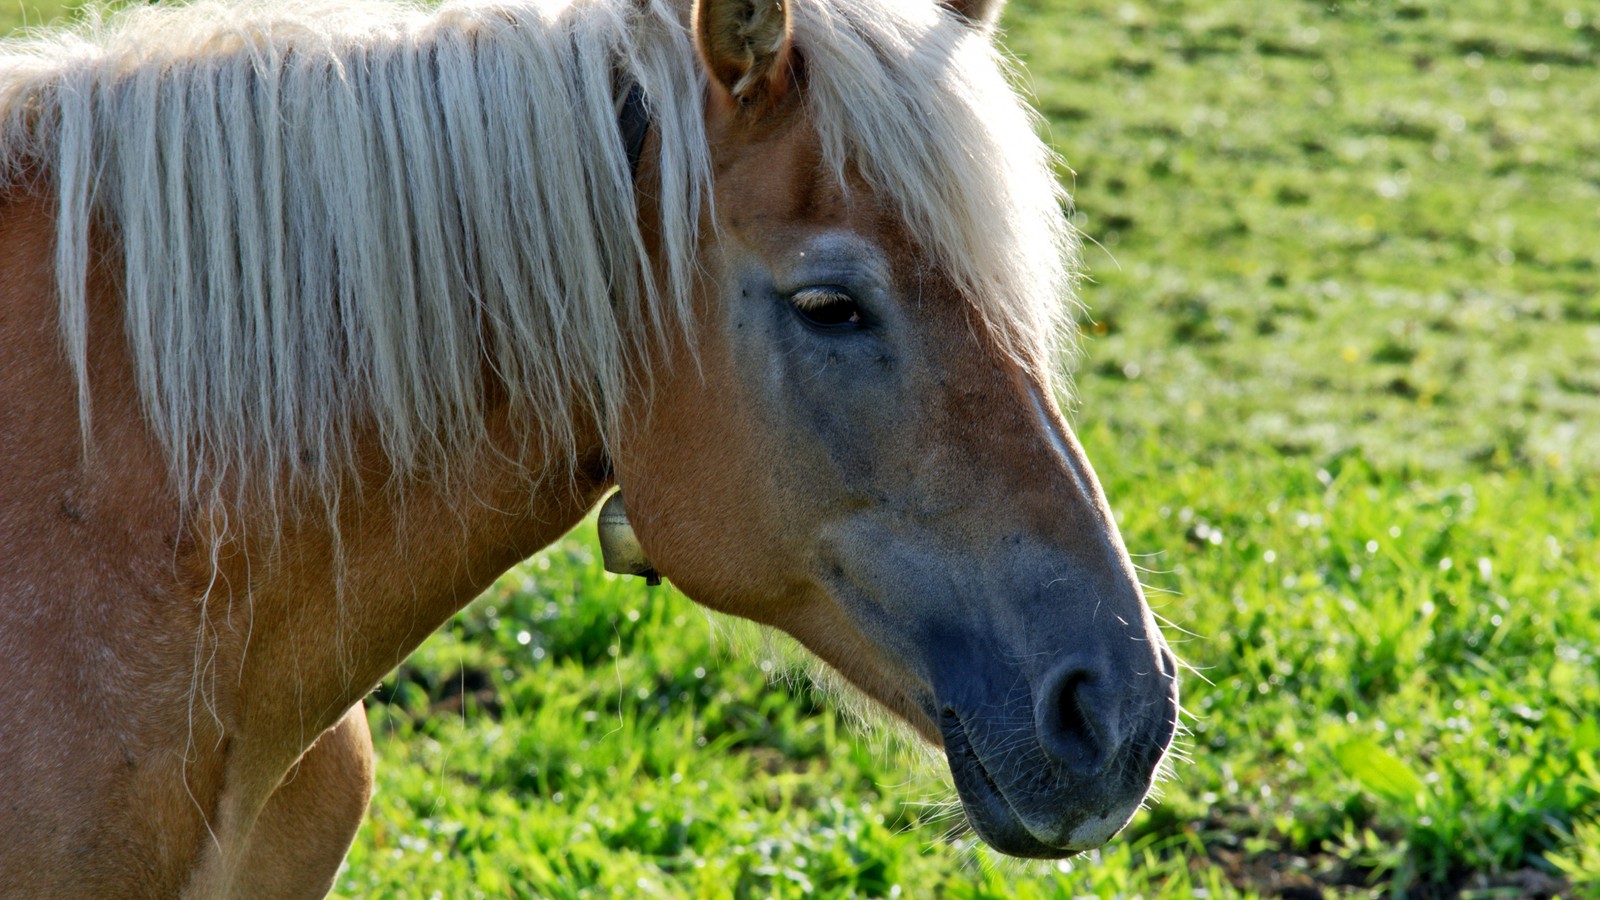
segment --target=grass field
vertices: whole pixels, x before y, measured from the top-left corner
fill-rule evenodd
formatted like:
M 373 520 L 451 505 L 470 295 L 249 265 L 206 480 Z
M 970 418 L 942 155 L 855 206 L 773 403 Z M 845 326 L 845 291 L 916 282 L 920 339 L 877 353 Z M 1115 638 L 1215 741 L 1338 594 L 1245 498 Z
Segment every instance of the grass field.
M 381 761 L 378 795 L 337 889 L 347 896 L 720 897 L 1600 897 L 1600 9 L 1573 1 L 1325 2 L 1014 0 L 1003 21 L 1073 184 L 1093 281 L 1083 291 L 1091 313 L 1074 417 L 1177 649 L 1195 668 L 1183 685 L 1193 736 L 1166 797 L 1109 847 L 1061 866 L 1005 862 L 961 834 L 936 764 L 857 730 L 802 681 L 773 679 L 774 666 L 678 594 L 601 574 L 587 529 L 516 569 L 402 666 L 369 703 Z M 59 14 L 58 6 L 0 0 L 0 29 Z

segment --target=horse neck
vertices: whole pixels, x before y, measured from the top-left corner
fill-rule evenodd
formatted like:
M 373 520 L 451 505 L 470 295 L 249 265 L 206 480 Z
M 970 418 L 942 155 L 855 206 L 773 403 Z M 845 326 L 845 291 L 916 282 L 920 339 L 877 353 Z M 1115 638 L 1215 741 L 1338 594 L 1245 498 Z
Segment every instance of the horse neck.
M 247 680 L 256 675 L 269 683 L 286 671 L 305 672 L 303 708 L 318 710 L 328 726 L 448 618 L 489 587 L 500 574 L 576 525 L 610 485 L 609 470 L 597 427 L 580 428 L 577 457 L 551 461 L 530 450 L 503 405 L 491 414 L 486 447 L 448 472 L 437 476 L 410 476 L 397 483 L 387 477 L 375 451 L 360 477 L 352 477 L 323 511 L 293 517 L 270 539 L 244 536 L 236 544 L 243 553 L 209 551 L 229 585 L 248 584 L 254 618 L 247 648 L 239 647 Z

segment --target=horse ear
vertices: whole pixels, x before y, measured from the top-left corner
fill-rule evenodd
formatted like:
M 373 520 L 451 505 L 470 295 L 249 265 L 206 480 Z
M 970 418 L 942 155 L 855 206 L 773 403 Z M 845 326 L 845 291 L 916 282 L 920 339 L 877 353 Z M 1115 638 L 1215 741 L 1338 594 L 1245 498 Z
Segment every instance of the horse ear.
M 693 15 L 699 51 L 714 83 L 741 107 L 771 107 L 784 98 L 790 86 L 792 62 L 791 30 L 788 0 L 695 0 Z
M 943 6 L 976 27 L 986 30 L 992 28 L 998 19 L 1005 0 L 939 0 Z

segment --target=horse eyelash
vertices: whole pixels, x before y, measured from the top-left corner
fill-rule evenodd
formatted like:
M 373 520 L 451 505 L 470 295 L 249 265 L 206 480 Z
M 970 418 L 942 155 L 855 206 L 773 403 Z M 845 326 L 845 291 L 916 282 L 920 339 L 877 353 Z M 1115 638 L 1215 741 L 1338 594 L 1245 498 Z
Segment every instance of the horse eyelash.
M 821 309 L 827 306 L 842 303 L 848 303 L 854 305 L 856 301 L 850 294 L 840 289 L 823 287 L 802 289 L 793 294 L 790 300 L 797 308 L 808 311 Z

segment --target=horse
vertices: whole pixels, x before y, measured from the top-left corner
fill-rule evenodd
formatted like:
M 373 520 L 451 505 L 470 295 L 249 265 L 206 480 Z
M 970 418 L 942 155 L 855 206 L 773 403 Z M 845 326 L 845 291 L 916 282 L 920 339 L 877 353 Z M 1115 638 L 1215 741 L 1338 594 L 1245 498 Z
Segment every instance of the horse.
M 1145 801 L 1178 725 L 1177 665 L 1149 611 L 1097 477 L 1058 408 L 1066 389 L 1077 250 L 1054 167 L 993 35 L 1002 0 L 455 0 L 432 7 L 382 0 L 201 1 L 174 8 L 145 5 L 0 44 L 0 674 L 0 894 L 7 896 L 320 896 L 328 890 L 369 803 L 374 759 L 362 699 L 421 641 L 504 571 L 570 529 L 616 485 L 647 567 L 705 606 L 782 630 L 944 754 L 970 826 L 1003 854 L 1058 859 L 1105 843 Z

